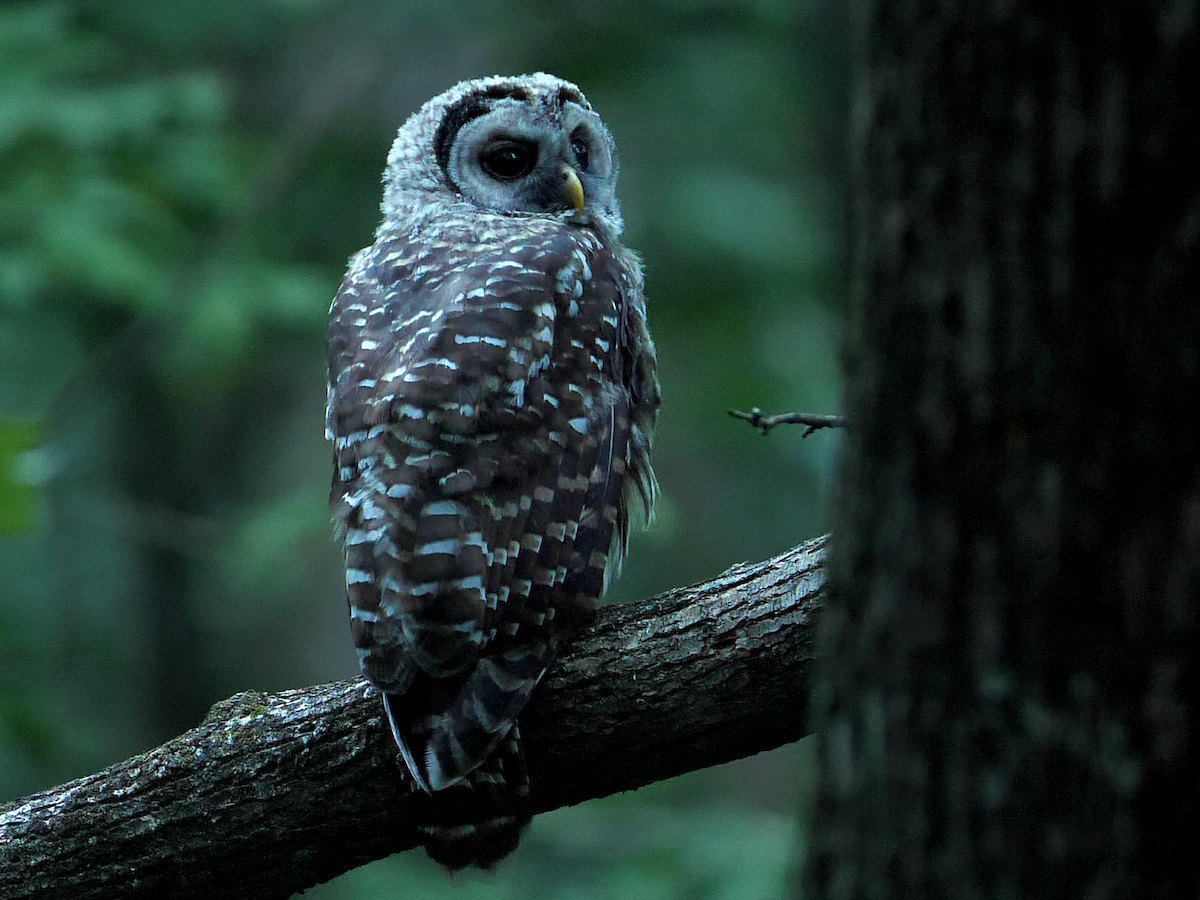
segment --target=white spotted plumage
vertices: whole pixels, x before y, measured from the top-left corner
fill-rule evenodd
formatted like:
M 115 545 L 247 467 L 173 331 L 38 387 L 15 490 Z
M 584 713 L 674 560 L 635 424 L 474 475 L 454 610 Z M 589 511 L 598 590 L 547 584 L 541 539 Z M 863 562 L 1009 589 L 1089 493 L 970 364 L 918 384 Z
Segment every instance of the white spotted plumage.
M 373 245 L 356 254 L 330 311 L 327 433 L 335 447 L 331 504 L 343 537 L 352 635 L 365 676 L 382 692 L 395 739 L 415 783 L 439 796 L 467 789 L 484 807 L 448 815 L 431 830 L 430 853 L 449 865 L 490 864 L 512 848 L 529 811 L 516 718 L 561 645 L 587 620 L 625 549 L 631 489 L 649 507 L 655 488 L 648 455 L 658 401 L 654 348 L 647 331 L 640 264 L 619 242 L 622 223 L 615 196 L 616 160 L 610 136 L 575 85 L 541 74 L 464 82 L 426 104 L 400 129 L 385 172 L 384 217 Z

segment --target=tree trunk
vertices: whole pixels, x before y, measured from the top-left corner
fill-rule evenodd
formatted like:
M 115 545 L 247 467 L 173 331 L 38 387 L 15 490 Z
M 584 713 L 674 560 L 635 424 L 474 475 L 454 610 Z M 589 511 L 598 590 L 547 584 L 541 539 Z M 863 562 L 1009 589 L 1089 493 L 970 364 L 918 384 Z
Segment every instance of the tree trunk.
M 822 768 L 803 896 L 819 898 L 1196 898 L 1200 859 L 1200 759 L 1196 710 L 1200 550 L 1200 116 L 1193 80 L 1200 53 L 1196 4 L 1178 2 L 1062 4 L 875 0 L 856 24 L 860 63 L 855 110 L 856 298 L 847 353 L 847 445 L 831 550 L 831 590 L 813 704 Z

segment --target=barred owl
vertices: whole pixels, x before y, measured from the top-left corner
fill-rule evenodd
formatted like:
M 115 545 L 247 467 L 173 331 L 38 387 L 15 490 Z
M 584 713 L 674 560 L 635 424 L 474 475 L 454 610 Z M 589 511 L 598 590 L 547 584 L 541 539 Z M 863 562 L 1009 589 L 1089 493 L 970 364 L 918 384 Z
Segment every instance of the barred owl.
M 648 457 L 659 400 L 655 352 L 647 328 L 640 263 L 619 241 L 623 224 L 615 194 L 617 160 L 611 136 L 576 85 L 542 74 L 465 81 L 428 102 L 401 127 L 384 172 L 383 220 L 372 245 L 353 257 L 330 312 L 327 435 L 334 443 L 333 514 L 343 540 L 352 636 L 364 675 L 381 693 L 394 739 L 415 784 L 433 796 L 427 850 L 447 866 L 489 865 L 512 849 L 528 818 L 528 790 L 516 719 L 564 642 L 586 621 L 623 556 L 634 499 L 649 512 L 656 486 Z

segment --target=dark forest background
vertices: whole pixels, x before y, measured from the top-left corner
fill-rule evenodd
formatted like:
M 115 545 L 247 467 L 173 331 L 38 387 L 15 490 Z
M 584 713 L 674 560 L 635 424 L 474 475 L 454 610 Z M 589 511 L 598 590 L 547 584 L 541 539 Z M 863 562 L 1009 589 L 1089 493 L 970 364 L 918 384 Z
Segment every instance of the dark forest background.
M 357 673 L 325 503 L 331 456 L 323 438 L 325 313 L 349 255 L 368 243 L 378 219 L 381 170 L 396 127 L 425 100 L 464 77 L 546 70 L 579 83 L 619 143 L 627 244 L 642 252 L 665 397 L 655 459 L 664 491 L 654 526 L 636 537 L 614 603 L 710 577 L 736 561 L 765 558 L 823 531 L 837 434 L 779 430 L 765 441 L 724 413 L 728 407 L 835 412 L 844 291 L 844 128 L 847 58 L 839 13 L 822 0 L 513 2 L 270 2 L 113 0 L 92 3 L 32 2 L 0 4 L 0 800 L 15 798 L 121 760 L 197 724 L 210 704 L 244 688 L 270 691 L 350 677 Z M 323 898 L 385 897 L 772 898 L 783 893 L 802 843 L 809 752 L 804 744 L 536 819 L 517 855 L 493 876 L 460 876 L 454 885 L 418 851 L 375 863 L 305 895 Z

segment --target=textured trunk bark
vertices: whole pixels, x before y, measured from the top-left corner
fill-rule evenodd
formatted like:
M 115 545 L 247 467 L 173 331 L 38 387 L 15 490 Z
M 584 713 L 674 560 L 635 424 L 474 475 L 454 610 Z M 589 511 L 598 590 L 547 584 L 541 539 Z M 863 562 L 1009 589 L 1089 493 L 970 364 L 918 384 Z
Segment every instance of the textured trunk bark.
M 1200 112 L 1193 76 L 1200 53 L 1196 4 L 876 1 L 861 4 L 859 80 L 855 99 L 856 294 L 847 355 L 848 441 L 831 549 L 831 598 L 823 620 L 814 708 L 823 771 L 802 895 L 812 898 L 1193 898 L 1197 895 L 1200 771 L 1197 650 L 1200 603 Z

